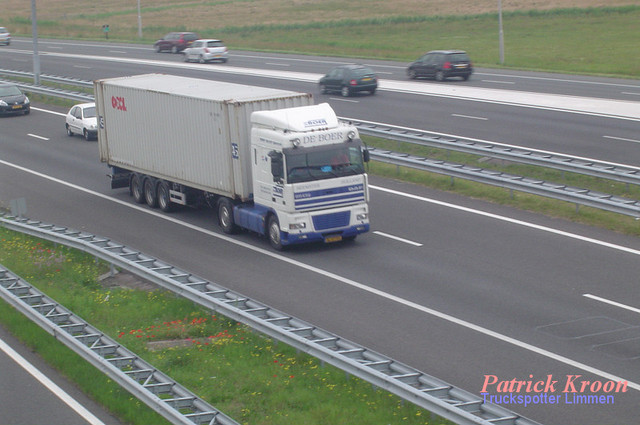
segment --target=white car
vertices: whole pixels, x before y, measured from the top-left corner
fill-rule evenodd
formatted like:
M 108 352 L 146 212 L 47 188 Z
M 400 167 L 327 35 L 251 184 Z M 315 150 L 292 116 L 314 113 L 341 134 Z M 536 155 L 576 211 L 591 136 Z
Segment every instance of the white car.
M 9 31 L 4 27 L 0 27 L 0 44 L 10 45 L 11 37 Z
M 95 103 L 84 103 L 75 105 L 70 109 L 66 116 L 66 122 L 65 124 L 68 137 L 77 134 L 82 135 L 87 140 L 97 138 L 97 120 Z
M 221 40 L 213 39 L 200 39 L 195 41 L 183 51 L 185 62 L 193 61 L 197 61 L 201 63 L 204 63 L 212 61 L 220 61 L 224 63 L 228 61 L 228 49 Z

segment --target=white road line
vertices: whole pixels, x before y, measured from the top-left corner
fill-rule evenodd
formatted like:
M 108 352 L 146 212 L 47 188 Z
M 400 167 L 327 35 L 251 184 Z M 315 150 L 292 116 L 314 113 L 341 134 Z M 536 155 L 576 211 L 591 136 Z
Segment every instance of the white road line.
M 640 96 L 640 92 L 621 92 L 622 94 L 629 95 L 636 95 Z
M 126 51 L 110 50 L 109 52 L 112 53 L 125 54 L 129 53 Z
M 478 120 L 482 120 L 487 121 L 488 119 L 488 118 L 472 116 L 465 115 L 459 114 L 451 114 L 452 116 L 457 117 L 471 119 Z
M 283 63 L 267 62 L 264 64 L 268 65 L 281 66 L 286 67 L 290 67 L 291 65 L 292 64 Z
M 73 65 L 74 68 L 85 69 L 92 69 L 92 67 L 86 66 L 77 65 Z
M 179 220 L 143 206 L 126 202 L 24 167 L 0 159 L 0 163 L 7 166 L 97 197 L 156 217 L 215 238 L 226 241 L 291 265 L 298 267 L 344 284 L 452 323 L 520 348 L 609 380 L 618 381 L 627 381 L 630 388 L 640 391 L 640 383 L 636 383 L 582 363 L 491 330 L 433 309 L 424 306 L 333 273 L 290 258 L 285 257 L 275 252 L 254 246 L 221 234 Z M 640 251 L 546 227 L 472 209 L 375 186 L 370 186 L 371 189 L 382 191 L 444 206 L 548 232 L 618 250 L 640 256 Z
M 58 386 L 45 375 L 2 340 L 0 338 L 0 349 L 4 352 L 14 361 L 31 375 L 44 386 L 85 420 L 90 424 L 95 425 L 104 425 L 104 423 L 68 394 L 63 389 Z
M 43 140 L 47 141 L 51 139 L 45 137 L 29 133 L 28 136 L 42 140 Z
M 423 246 L 423 244 L 395 236 L 385 233 L 378 231 L 374 231 L 373 233 L 378 235 L 381 236 L 385 237 L 398 241 L 419 247 Z
M 638 313 L 640 313 L 640 309 L 610 300 L 590 294 L 583 294 L 583 296 L 591 299 L 605 303 L 631 311 Z
M 503 84 L 509 84 L 513 85 L 516 83 L 511 81 L 507 81 L 489 80 L 482 80 L 480 81 L 488 83 Z
M 604 135 L 603 138 L 611 139 L 616 140 L 631 142 L 636 143 L 640 143 L 640 140 L 629 139 L 625 138 Z
M 329 99 L 333 100 L 346 102 L 353 103 L 359 103 L 361 102 L 357 100 L 353 100 L 342 98 L 338 98 L 332 97 Z

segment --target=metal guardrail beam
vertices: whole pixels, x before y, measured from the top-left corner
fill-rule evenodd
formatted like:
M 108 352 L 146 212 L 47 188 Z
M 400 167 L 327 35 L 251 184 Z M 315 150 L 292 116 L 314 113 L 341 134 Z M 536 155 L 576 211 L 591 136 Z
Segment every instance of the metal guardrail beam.
M 238 425 L 240 424 L 210 405 L 115 341 L 98 330 L 19 277 L 0 265 L 0 296 L 38 325 L 136 397 L 175 425 L 207 424 L 212 425 Z
M 373 384 L 438 415 L 462 425 L 487 425 L 499 423 L 506 425 L 536 425 L 537 423 L 495 404 L 485 404 L 481 398 L 404 364 L 254 300 L 109 239 L 87 233 L 36 221 L 11 217 L 0 217 L 0 222 L 4 227 L 85 251 L 112 264 L 139 276 L 211 310 L 243 323 L 265 334 Z
M 369 148 L 371 158 L 381 162 L 418 169 L 424 171 L 432 172 L 473 181 L 556 199 L 635 217 L 640 217 L 640 201 L 589 190 L 506 173 L 494 170 L 490 170 L 416 156 L 373 148 Z
M 347 121 L 358 127 L 359 133 L 382 138 L 424 146 L 451 150 L 476 155 L 539 166 L 586 175 L 632 184 L 640 184 L 640 167 L 613 163 L 594 159 L 575 157 L 558 153 L 515 146 L 468 138 L 456 137 L 429 132 L 421 130 L 347 118 L 341 118 L 341 120 Z

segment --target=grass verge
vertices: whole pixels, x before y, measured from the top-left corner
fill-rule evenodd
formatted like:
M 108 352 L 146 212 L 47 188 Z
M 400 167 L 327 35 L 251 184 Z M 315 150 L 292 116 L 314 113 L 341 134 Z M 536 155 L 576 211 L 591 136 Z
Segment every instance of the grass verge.
M 244 325 L 211 313 L 192 303 L 163 290 L 145 291 L 116 287 L 106 287 L 98 282 L 98 276 L 107 270 L 107 266 L 87 254 L 0 227 L 0 263 L 161 370 L 242 424 L 269 425 L 275 423 L 284 425 L 313 424 L 352 424 L 355 417 L 359 424 L 446 424 L 450 422 L 431 417 L 430 413 L 330 366 L 324 366 L 316 359 L 254 332 Z M 130 424 L 167 423 L 61 344 L 52 343 L 53 338 L 2 301 L 0 305 L 0 322 L 73 381 L 84 391 Z

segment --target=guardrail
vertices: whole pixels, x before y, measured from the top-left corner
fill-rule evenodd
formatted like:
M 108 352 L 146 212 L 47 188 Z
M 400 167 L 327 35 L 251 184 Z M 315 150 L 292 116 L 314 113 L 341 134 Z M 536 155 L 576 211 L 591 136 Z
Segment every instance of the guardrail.
M 357 126 L 361 134 L 374 136 L 392 140 L 417 144 L 535 165 L 609 179 L 630 184 L 640 184 L 640 168 L 631 166 L 549 152 L 506 145 L 466 138 L 445 136 L 414 129 L 340 117 L 341 120 L 350 122 Z M 393 151 L 369 148 L 373 158 L 378 161 L 427 171 L 556 199 L 635 217 L 640 217 L 640 201 L 632 199 L 557 183 L 449 162 L 430 159 Z M 63 91 L 45 87 L 18 83 L 24 88 L 39 93 L 70 98 L 83 101 L 94 101 L 93 96 Z M 69 84 L 76 84 L 88 87 L 91 82 L 56 76 L 41 75 L 42 79 Z M 0 74 L 28 77 L 34 74 L 0 69 Z
M 240 424 L 219 411 L 118 343 L 71 312 L 19 277 L 0 265 L 0 296 L 31 320 L 105 374 L 115 382 L 174 424 L 179 425 L 207 424 L 212 425 L 238 425 Z
M 270 337 L 274 338 L 371 383 L 444 418 L 451 420 L 461 425 L 536 425 L 537 423 L 495 404 L 486 404 L 481 398 L 413 368 L 353 342 L 209 281 L 109 239 L 87 233 L 36 221 L 0 216 L 0 223 L 7 228 L 82 250 L 154 283 L 211 310 L 243 323 Z

